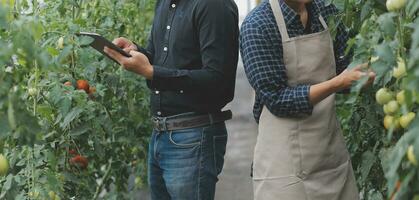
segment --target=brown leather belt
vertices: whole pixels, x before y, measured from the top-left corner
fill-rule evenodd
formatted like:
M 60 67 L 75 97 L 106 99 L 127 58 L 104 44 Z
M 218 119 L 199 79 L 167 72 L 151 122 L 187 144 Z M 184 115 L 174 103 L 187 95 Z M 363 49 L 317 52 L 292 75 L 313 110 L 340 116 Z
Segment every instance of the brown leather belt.
M 187 113 L 173 116 L 163 117 L 152 117 L 152 121 L 155 130 L 160 131 L 172 131 L 186 129 L 199 127 L 206 126 L 214 124 L 228 120 L 232 118 L 232 113 L 229 109 L 228 111 L 218 112 L 220 113 L 205 114 Z

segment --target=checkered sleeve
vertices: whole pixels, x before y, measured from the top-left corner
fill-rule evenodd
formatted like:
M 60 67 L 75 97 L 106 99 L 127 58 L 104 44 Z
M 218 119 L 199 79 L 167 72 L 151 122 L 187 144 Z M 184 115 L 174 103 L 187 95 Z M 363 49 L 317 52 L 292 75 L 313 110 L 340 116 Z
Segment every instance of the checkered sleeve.
M 310 115 L 313 108 L 309 101 L 309 97 L 310 85 L 301 85 L 294 87 L 289 87 L 287 84 L 286 70 L 283 61 L 282 44 L 280 47 L 273 45 L 263 27 L 256 19 L 243 22 L 242 26 L 240 39 L 241 53 L 246 74 L 250 83 L 255 90 L 257 96 L 262 104 L 268 108 L 273 114 L 279 117 L 294 117 Z

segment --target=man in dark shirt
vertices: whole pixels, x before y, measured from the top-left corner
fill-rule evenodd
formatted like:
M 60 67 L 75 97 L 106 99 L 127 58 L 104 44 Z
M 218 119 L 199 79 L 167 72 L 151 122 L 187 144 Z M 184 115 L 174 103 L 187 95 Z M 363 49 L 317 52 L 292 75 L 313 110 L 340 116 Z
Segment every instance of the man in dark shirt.
M 150 142 L 148 162 L 149 166 L 148 173 L 152 199 L 156 200 L 175 199 L 187 200 L 208 199 L 214 199 L 215 187 L 218 175 L 222 170 L 227 139 L 227 134 L 224 121 L 231 118 L 231 111 L 220 112 L 222 108 L 233 99 L 238 55 L 238 10 L 233 0 L 159 0 L 156 6 L 154 22 L 147 48 L 142 48 L 124 38 L 115 38 L 114 43 L 133 56 L 128 58 L 108 48 L 104 50 L 125 68 L 146 78 L 148 86 L 151 90 L 151 110 L 155 126 Z

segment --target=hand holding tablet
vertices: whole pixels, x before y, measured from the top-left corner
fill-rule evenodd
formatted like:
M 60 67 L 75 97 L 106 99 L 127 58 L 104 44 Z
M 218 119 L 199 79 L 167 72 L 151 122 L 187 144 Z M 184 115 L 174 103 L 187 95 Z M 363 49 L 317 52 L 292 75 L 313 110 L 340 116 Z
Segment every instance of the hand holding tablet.
M 116 51 L 122 55 L 126 57 L 131 57 L 131 55 L 110 41 L 98 34 L 94 33 L 81 32 L 76 35 L 81 36 L 85 36 L 90 37 L 94 39 L 92 43 L 90 43 L 90 46 L 97 50 L 97 51 L 111 59 L 115 62 L 119 64 L 115 59 L 111 57 L 106 53 L 104 52 L 104 48 L 107 47 Z
M 122 66 L 127 70 L 133 72 L 142 76 L 150 80 L 153 78 L 154 69 L 149 60 L 147 56 L 142 53 L 138 52 L 135 44 L 128 40 L 124 38 L 119 38 L 113 41 L 117 44 L 115 44 L 104 38 L 98 34 L 82 32 L 76 35 L 83 36 L 87 36 L 92 38 L 95 40 L 89 45 L 91 46 L 102 54 L 106 56 Z M 124 49 L 120 48 L 123 47 Z

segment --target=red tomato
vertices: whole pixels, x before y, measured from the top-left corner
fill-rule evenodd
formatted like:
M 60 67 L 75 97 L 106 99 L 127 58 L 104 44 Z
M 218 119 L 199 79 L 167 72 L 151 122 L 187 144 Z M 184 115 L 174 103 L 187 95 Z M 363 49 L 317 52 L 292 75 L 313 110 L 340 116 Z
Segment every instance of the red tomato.
M 79 155 L 77 155 L 75 156 L 69 160 L 70 164 L 80 168 L 81 169 L 86 169 L 88 166 L 88 159 L 86 157 Z
M 88 81 L 84 80 L 77 80 L 77 89 L 79 90 L 83 90 L 87 93 L 89 93 L 89 85 Z

